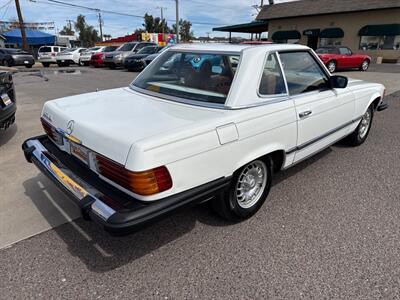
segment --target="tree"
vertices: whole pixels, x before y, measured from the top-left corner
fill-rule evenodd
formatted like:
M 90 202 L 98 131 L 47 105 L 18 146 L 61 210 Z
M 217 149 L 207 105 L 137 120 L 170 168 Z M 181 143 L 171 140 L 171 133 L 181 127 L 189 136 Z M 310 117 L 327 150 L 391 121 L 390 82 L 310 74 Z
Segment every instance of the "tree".
M 179 23 L 180 27 L 179 35 L 180 35 L 181 40 L 185 42 L 192 40 L 194 38 L 194 34 L 192 30 L 191 32 L 192 23 L 191 22 L 186 20 L 180 19 Z M 176 33 L 176 24 L 173 24 L 173 33 Z
M 167 24 L 166 20 L 165 19 L 161 20 L 161 18 L 157 17 L 154 18 L 153 16 L 146 13 L 144 16 L 144 23 L 142 24 L 144 28 L 143 32 L 154 33 L 162 33 L 164 28 L 164 33 L 168 33 L 171 31 Z M 136 29 L 139 30 L 141 29 Z
M 87 24 L 85 18 L 86 17 L 82 15 L 78 15 L 77 20 L 75 24 L 75 29 L 79 34 L 79 40 L 80 40 L 83 47 L 89 47 L 93 46 L 96 42 L 100 41 L 100 38 L 98 34 L 97 30 L 94 29 L 93 26 Z
M 64 26 L 62 30 L 59 33 L 59 34 L 64 35 L 75 35 L 75 32 L 68 26 Z

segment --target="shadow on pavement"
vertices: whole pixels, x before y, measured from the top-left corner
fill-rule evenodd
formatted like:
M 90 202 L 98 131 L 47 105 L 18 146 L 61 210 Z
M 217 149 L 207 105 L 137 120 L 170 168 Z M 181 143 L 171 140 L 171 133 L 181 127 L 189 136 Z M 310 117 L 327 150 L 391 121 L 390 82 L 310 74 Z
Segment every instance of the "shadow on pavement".
M 69 252 L 80 259 L 91 271 L 102 273 L 119 267 L 129 263 L 158 249 L 191 232 L 194 228 L 197 221 L 210 226 L 228 226 L 233 224 L 218 217 L 210 208 L 210 204 L 206 203 L 189 209 L 185 209 L 129 235 L 121 237 L 115 237 L 110 235 L 94 222 L 89 222 L 79 219 L 53 229 L 68 247 Z M 41 174 L 28 180 L 23 183 L 26 195 L 31 198 L 37 208 L 51 225 L 55 225 L 53 216 L 48 215 L 49 209 L 45 206 L 54 205 L 54 201 L 49 200 L 60 197 L 60 193 L 50 181 Z M 290 169 L 277 174 L 274 183 L 276 185 L 301 171 L 329 154 L 332 150 L 328 148 L 322 152 Z M 59 218 L 64 218 L 64 222 L 68 222 L 68 217 L 63 210 L 57 217 L 57 224 L 61 224 Z M 59 211 L 61 205 L 56 205 Z
M 14 137 L 18 130 L 17 124 L 15 123 L 12 125 L 7 130 L 3 131 L 0 131 L 0 147 L 4 145 Z

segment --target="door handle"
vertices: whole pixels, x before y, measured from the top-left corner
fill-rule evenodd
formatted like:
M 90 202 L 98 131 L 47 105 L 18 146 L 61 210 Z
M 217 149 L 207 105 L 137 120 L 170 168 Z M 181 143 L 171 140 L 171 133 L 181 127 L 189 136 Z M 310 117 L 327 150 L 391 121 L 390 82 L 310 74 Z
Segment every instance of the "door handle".
M 313 111 L 310 110 L 306 111 L 299 113 L 299 117 L 301 118 L 304 118 L 309 116 L 313 113 L 311 112 Z

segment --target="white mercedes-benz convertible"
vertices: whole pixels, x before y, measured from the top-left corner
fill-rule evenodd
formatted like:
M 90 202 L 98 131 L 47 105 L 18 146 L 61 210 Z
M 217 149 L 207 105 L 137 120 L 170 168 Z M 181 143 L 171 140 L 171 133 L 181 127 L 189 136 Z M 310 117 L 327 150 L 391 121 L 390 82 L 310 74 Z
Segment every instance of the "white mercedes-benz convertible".
M 376 111 L 384 110 L 387 106 L 383 101 L 384 85 L 349 79 L 342 76 L 332 76 L 314 52 L 307 47 L 298 45 L 205 45 L 180 45 L 170 48 L 156 59 L 127 87 L 63 98 L 47 102 L 44 106 L 41 119 L 46 135 L 30 138 L 23 145 L 25 156 L 67 193 L 81 209 L 85 218 L 95 220 L 110 232 L 123 233 L 184 206 L 209 200 L 220 215 L 231 220 L 242 220 L 250 217 L 260 208 L 268 195 L 275 172 L 290 167 L 342 139 L 349 145 L 358 146 L 366 140 Z

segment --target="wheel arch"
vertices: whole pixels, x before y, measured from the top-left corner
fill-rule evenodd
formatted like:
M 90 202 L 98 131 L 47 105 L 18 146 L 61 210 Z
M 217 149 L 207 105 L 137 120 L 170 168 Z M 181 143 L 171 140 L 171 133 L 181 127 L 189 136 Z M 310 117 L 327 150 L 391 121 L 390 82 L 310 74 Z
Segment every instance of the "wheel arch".
M 233 171 L 235 172 L 244 166 L 252 161 L 257 159 L 261 159 L 265 160 L 268 156 L 273 160 L 274 166 L 274 173 L 280 171 L 285 162 L 286 158 L 286 152 L 283 145 L 279 145 L 275 144 L 276 145 L 271 145 L 266 147 L 260 148 L 250 153 L 237 162 L 235 166 Z

